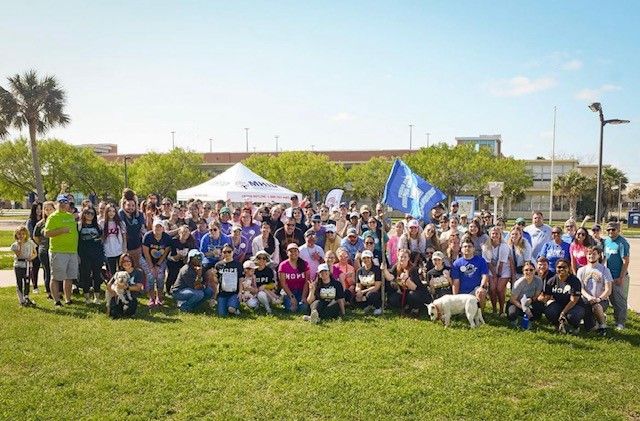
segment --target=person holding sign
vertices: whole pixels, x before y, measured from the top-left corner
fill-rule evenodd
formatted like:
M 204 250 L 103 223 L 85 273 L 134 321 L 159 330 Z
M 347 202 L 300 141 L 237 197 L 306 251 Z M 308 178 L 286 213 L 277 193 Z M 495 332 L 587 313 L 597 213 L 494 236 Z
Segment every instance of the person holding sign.
M 217 290 L 217 311 L 219 316 L 226 316 L 229 314 L 240 316 L 240 296 L 240 285 L 244 275 L 242 265 L 237 261 L 233 259 L 233 247 L 226 243 L 222 248 L 222 259 L 214 266 L 216 278 Z

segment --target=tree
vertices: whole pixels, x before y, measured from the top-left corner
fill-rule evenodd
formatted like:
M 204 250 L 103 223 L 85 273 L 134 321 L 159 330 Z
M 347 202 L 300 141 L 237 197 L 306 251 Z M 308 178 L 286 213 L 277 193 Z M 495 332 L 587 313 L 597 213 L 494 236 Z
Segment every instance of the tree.
M 635 207 L 636 202 L 640 201 L 640 188 L 637 187 L 632 189 L 627 193 L 628 200 L 629 198 L 632 203 L 632 208 L 636 208 Z
M 602 175 L 602 200 L 603 206 L 602 215 L 607 215 L 610 210 L 617 207 L 620 187 L 624 191 L 628 182 L 627 176 L 620 170 L 614 167 L 604 167 Z
M 559 196 L 565 197 L 568 201 L 570 218 L 576 218 L 576 210 L 578 201 L 590 187 L 591 180 L 578 171 L 574 169 L 567 173 L 556 178 L 554 182 L 554 192 Z
M 32 166 L 37 194 L 40 201 L 44 201 L 44 191 L 41 166 L 37 145 L 37 134 L 45 134 L 51 127 L 67 125 L 70 120 L 68 115 L 64 113 L 65 100 L 66 94 L 59 86 L 54 76 L 46 76 L 40 80 L 35 70 L 30 70 L 22 75 L 18 74 L 8 78 L 9 84 L 9 90 L 0 86 L 0 137 L 7 137 L 9 127 L 20 129 L 26 126 L 29 131 L 29 147 L 31 154 Z
M 122 186 L 122 170 L 120 164 L 107 162 L 103 157 L 97 155 L 89 148 L 78 147 L 55 139 L 38 141 L 37 147 L 39 152 L 43 174 L 43 188 L 49 198 L 53 200 L 59 191 L 62 182 L 66 183 L 71 191 L 87 194 L 91 193 L 104 197 L 117 197 Z M 3 170 L 0 174 L 0 197 L 16 200 L 22 200 L 27 193 L 35 190 L 35 179 L 27 141 L 24 137 L 13 141 L 0 142 L 0 166 Z
M 148 153 L 135 159 L 128 168 L 131 187 L 141 196 L 153 193 L 168 197 L 175 198 L 177 190 L 184 189 L 203 182 L 208 178 L 207 173 L 202 169 L 203 155 L 199 153 L 184 150 L 180 148 L 175 148 L 168 153 Z
M 330 161 L 327 155 L 310 152 L 290 151 L 272 155 L 258 157 L 254 155 L 243 161 L 246 166 L 269 181 L 283 186 L 293 191 L 309 196 L 316 190 L 323 197 L 330 189 L 344 186 L 345 176 L 345 169 L 340 165 Z
M 350 184 L 353 195 L 356 199 L 368 198 L 375 202 L 381 201 L 386 183 L 394 161 L 386 157 L 373 157 L 366 162 L 353 165 L 346 173 L 346 179 Z

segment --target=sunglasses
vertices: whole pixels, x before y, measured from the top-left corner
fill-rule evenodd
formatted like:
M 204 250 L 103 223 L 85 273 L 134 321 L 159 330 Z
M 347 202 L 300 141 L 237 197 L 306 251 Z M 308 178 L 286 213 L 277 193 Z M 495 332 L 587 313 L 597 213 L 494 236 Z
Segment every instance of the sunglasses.
M 562 233 L 558 231 L 552 231 L 552 234 L 558 234 L 558 235 Z
M 258 256 L 260 257 L 256 257 L 256 260 L 265 260 L 266 262 L 267 258 L 263 256 Z
M 224 254 L 229 254 L 233 252 L 230 250 L 222 250 L 223 255 Z
M 616 231 L 618 230 L 614 228 L 611 228 L 606 230 L 608 232 L 612 231 Z
M 209 231 L 213 232 L 217 232 L 218 230 L 218 228 L 210 228 Z

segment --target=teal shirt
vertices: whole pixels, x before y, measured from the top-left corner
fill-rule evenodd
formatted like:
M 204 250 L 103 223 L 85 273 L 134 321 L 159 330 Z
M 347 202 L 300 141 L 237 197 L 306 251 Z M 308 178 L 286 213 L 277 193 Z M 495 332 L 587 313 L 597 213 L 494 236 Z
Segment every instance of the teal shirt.
M 630 244 L 621 236 L 619 236 L 614 240 L 607 236 L 604 240 L 604 251 L 606 258 L 606 264 L 610 271 L 614 279 L 619 278 L 622 270 L 623 262 L 623 258 L 630 255 Z

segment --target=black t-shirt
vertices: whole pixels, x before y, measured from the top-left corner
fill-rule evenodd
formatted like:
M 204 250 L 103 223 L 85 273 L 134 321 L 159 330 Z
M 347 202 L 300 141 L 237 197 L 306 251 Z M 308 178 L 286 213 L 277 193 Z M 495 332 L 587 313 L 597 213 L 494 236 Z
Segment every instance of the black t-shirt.
M 104 254 L 102 240 L 102 230 L 96 225 L 91 225 L 89 226 L 81 226 L 79 231 L 78 248 L 78 254 L 81 256 L 101 256 Z
M 151 263 L 155 265 L 160 259 L 164 254 L 166 249 L 170 248 L 172 239 L 167 233 L 163 232 L 159 240 L 155 238 L 154 233 L 151 231 L 146 233 L 143 239 L 143 245 L 148 247 L 150 256 L 152 261 Z
M 292 235 L 287 235 L 284 228 L 280 228 L 273 236 L 278 240 L 279 244 L 280 252 L 280 258 L 282 262 L 288 258 L 286 248 L 291 243 L 295 243 L 299 246 L 305 243 L 304 236 L 302 231 L 294 227 L 294 231 Z
M 333 279 L 331 279 L 329 283 L 326 284 L 319 280 L 316 287 L 315 296 L 316 300 L 320 300 L 322 301 L 329 302 L 333 300 L 338 300 L 344 298 L 344 290 L 340 282 Z
M 581 282 L 575 275 L 570 274 L 566 280 L 563 283 L 558 276 L 554 276 L 547 281 L 545 285 L 544 292 L 545 295 L 551 295 L 555 301 L 557 301 L 560 305 L 565 306 L 570 300 L 571 296 L 581 296 Z
M 171 247 L 170 256 L 175 257 L 179 254 L 182 258 L 183 263 L 186 263 L 186 259 L 188 251 L 195 248 L 195 242 L 192 236 L 189 236 L 186 241 L 187 242 L 182 243 L 178 238 L 173 238 L 171 242 Z M 180 261 L 180 259 L 175 259 L 175 261 Z
M 257 269 L 255 270 L 256 284 L 258 288 L 262 286 L 268 289 L 275 290 L 276 285 L 275 278 L 274 270 L 266 265 L 263 270 Z
M 362 289 L 367 289 L 374 286 L 375 282 L 379 282 L 382 280 L 381 269 L 377 266 L 373 265 L 371 269 L 367 270 L 363 265 L 358 270 L 356 274 L 356 285 L 359 284 Z
M 425 286 L 421 282 L 417 267 L 412 267 L 409 271 L 408 275 L 411 280 L 416 286 L 416 291 L 426 290 Z M 394 265 L 389 271 L 393 276 L 397 283 L 398 281 L 398 274 L 397 265 Z
M 229 262 L 222 261 L 216 262 L 215 268 L 217 273 L 219 289 L 219 295 L 226 296 L 230 296 L 239 292 L 240 284 L 240 279 L 244 277 L 243 269 L 239 262 L 233 260 Z
M 135 250 L 141 247 L 142 243 L 142 230 L 144 226 L 145 222 L 144 217 L 141 213 L 136 211 L 134 215 L 130 218 L 123 209 L 120 209 L 118 213 L 121 220 L 125 223 L 127 234 L 127 250 Z
M 427 286 L 431 285 L 436 291 L 443 289 L 451 289 L 451 281 L 450 268 L 445 265 L 441 270 L 436 269 L 435 267 L 428 271 L 426 278 L 427 282 Z

